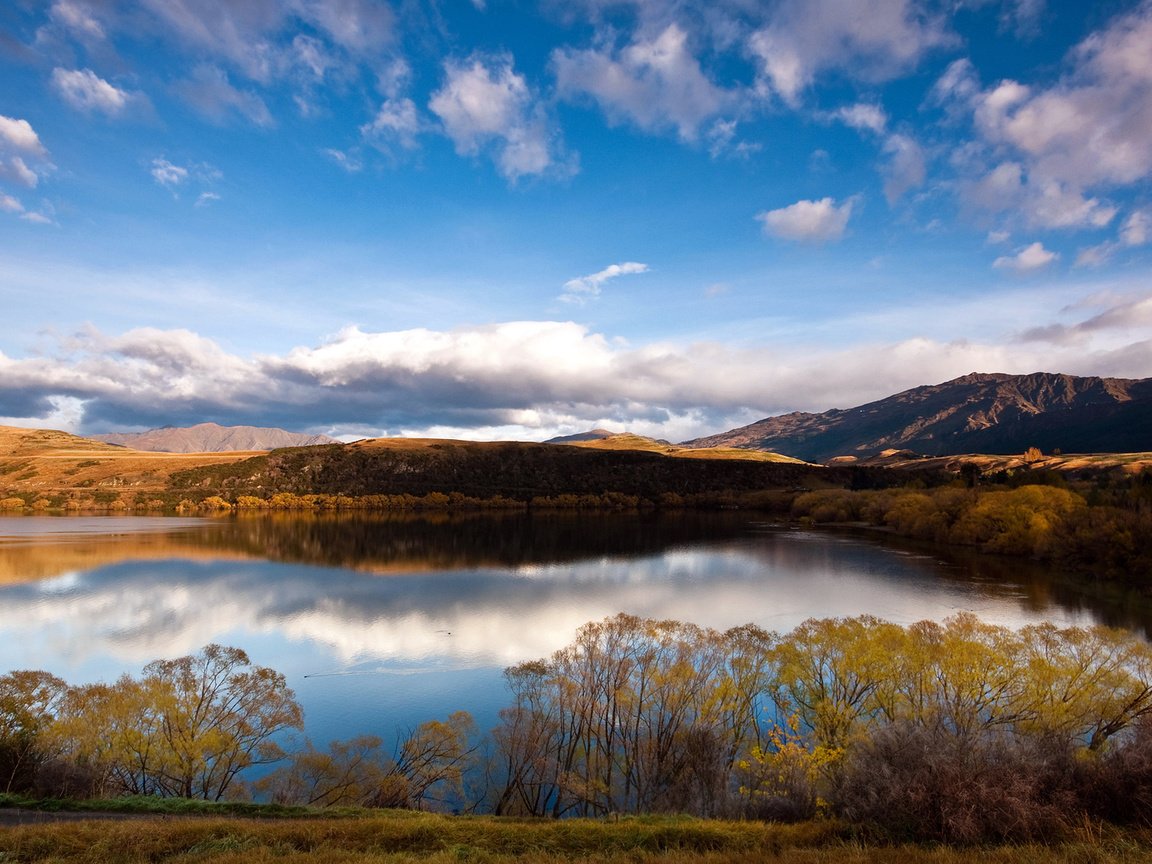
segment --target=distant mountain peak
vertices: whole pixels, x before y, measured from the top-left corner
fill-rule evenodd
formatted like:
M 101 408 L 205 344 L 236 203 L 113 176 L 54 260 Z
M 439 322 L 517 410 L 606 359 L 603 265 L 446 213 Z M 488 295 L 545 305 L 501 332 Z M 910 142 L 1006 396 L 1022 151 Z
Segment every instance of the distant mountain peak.
M 185 453 L 204 452 L 264 451 L 285 447 L 310 446 L 339 443 L 328 436 L 296 433 L 273 427 L 234 426 L 228 427 L 212 422 L 204 422 L 187 427 L 170 426 L 139 433 L 110 433 L 88 436 L 92 439 L 143 451 Z
M 909 450 L 926 455 L 957 455 L 967 453 L 1014 454 L 1035 446 L 1046 452 L 1136 452 L 1152 450 L 1152 379 L 1133 380 L 1039 372 L 1025 375 L 974 372 L 940 384 L 919 386 L 849 410 L 833 409 L 819 414 L 798 412 L 768 418 L 734 430 L 685 442 L 688 447 L 733 447 L 780 452 L 803 460 L 824 462 L 839 456 L 869 457 L 887 450 Z
M 623 433 L 617 433 L 601 428 L 595 428 L 590 431 L 563 436 L 554 437 L 544 442 L 549 444 L 566 443 L 575 443 L 600 440 L 614 437 Z

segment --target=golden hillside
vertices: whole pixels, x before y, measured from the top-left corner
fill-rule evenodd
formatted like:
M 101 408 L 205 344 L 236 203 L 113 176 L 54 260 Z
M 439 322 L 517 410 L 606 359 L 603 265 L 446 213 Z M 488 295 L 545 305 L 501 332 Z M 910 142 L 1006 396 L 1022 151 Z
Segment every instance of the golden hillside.
M 571 446 L 601 450 L 626 450 L 652 452 L 677 458 L 738 460 L 795 464 L 808 464 L 800 460 L 774 452 L 725 447 L 688 448 L 629 433 L 621 433 L 594 440 L 574 442 L 553 446 Z
M 137 451 L 80 437 L 59 431 L 0 426 L 0 498 L 15 494 L 47 492 L 70 492 L 82 497 L 100 491 L 158 492 L 168 489 L 168 478 L 173 472 L 193 467 L 236 462 L 258 454 L 251 452 L 176 454 Z

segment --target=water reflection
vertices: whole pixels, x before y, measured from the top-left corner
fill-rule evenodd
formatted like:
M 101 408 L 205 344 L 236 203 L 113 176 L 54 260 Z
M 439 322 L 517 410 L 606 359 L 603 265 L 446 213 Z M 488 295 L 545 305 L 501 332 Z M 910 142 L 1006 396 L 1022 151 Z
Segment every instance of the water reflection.
M 871 614 L 903 623 L 973 610 L 987 620 L 1015 625 L 1041 620 L 1085 624 L 1103 621 L 1147 629 L 1147 611 L 1088 598 L 1084 593 L 1016 563 L 945 560 L 910 545 L 878 545 L 873 538 L 791 531 L 728 514 L 538 518 L 517 516 L 391 519 L 108 520 L 112 533 L 94 534 L 99 525 L 61 532 L 67 520 L 47 520 L 39 533 L 32 521 L 0 519 L 0 555 L 6 584 L 0 586 L 0 669 L 44 668 L 72 681 L 107 680 L 156 658 L 188 653 L 213 640 L 246 648 L 255 661 L 285 671 L 305 706 L 311 733 L 322 739 L 416 723 L 464 707 L 488 723 L 504 700 L 499 671 L 511 663 L 546 655 L 569 641 L 578 625 L 619 612 L 685 620 L 722 629 L 750 621 L 783 632 L 810 616 Z

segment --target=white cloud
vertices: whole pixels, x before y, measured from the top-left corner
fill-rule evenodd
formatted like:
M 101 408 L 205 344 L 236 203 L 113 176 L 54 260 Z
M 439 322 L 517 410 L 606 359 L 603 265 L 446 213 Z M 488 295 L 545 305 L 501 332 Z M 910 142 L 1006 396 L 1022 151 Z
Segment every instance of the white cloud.
M 141 0 L 141 6 L 155 18 L 166 35 L 170 35 L 198 54 L 205 54 L 224 61 L 251 79 L 264 83 L 270 82 L 277 71 L 282 59 L 274 38 L 283 25 L 288 5 L 277 0 L 249 0 L 239 3 L 228 0 Z
M 893 134 L 886 139 L 883 150 L 890 158 L 883 170 L 885 175 L 884 192 L 889 203 L 894 202 L 910 190 L 922 186 L 926 180 L 927 170 L 925 155 L 919 144 L 913 138 L 900 134 Z
M 362 126 L 360 130 L 363 136 L 374 143 L 387 145 L 394 142 L 406 149 L 414 149 L 417 145 L 416 137 L 424 128 L 412 99 L 399 97 L 386 99 L 371 122 Z
M 6 179 L 29 188 L 35 188 L 39 181 L 39 175 L 29 167 L 21 156 L 10 156 L 5 160 L 0 161 L 0 179 Z
M 885 81 L 911 68 L 930 50 L 953 43 L 943 17 L 931 14 L 914 0 L 857 0 L 848 6 L 841 0 L 807 0 L 803 2 L 777 4 L 767 26 L 755 32 L 747 45 L 758 63 L 764 89 L 779 96 L 787 104 L 794 107 L 800 103 L 802 93 L 822 71 L 837 69 L 870 81 Z
M 1026 226 L 1044 228 L 1097 228 L 1106 226 L 1118 212 L 1114 206 L 1096 197 L 1086 197 L 1081 191 L 1055 180 L 1045 180 L 1027 175 L 1024 166 L 1020 162 L 1009 161 L 1000 164 L 982 177 L 966 180 L 960 186 L 962 198 L 969 204 L 993 213 L 1007 213 L 1013 216 L 1019 214 Z
M 0 194 L 0 210 L 10 213 L 22 213 L 25 209 L 19 200 L 11 196 L 4 194 Z
M 622 275 L 643 273 L 649 271 L 648 264 L 633 262 L 624 262 L 617 264 L 613 264 L 595 273 L 571 279 L 564 284 L 564 292 L 560 295 L 560 299 L 566 302 L 583 303 L 600 295 L 604 283 Z
M 881 106 L 869 103 L 857 103 L 852 105 L 842 107 L 833 113 L 834 117 L 852 128 L 869 131 L 876 134 L 880 134 L 884 132 L 888 122 L 886 114 Z
M 89 69 L 77 70 L 68 70 L 58 67 L 53 70 L 51 78 L 54 87 L 66 101 L 76 109 L 87 112 L 100 112 L 112 117 L 120 116 L 133 104 L 141 100 L 142 96 L 121 89 L 102 79 Z
M 1046 249 L 1041 242 L 1035 242 L 1019 250 L 1015 255 L 997 257 L 993 263 L 996 268 L 1012 270 L 1019 273 L 1030 273 L 1046 267 L 1058 259 L 1059 255 Z
M 1059 322 L 1032 328 L 1019 335 L 1019 340 L 1025 342 L 1046 342 L 1059 345 L 1084 346 L 1089 344 L 1091 337 L 1101 334 L 1147 330 L 1152 327 L 1152 295 L 1146 293 L 1141 295 L 1131 295 L 1103 296 L 1089 301 L 1086 306 L 1099 310 L 1087 318 L 1067 324 Z M 1080 311 L 1076 308 L 1062 311 Z
M 980 91 L 980 84 L 972 63 L 967 57 L 952 61 L 934 85 L 928 97 L 928 104 L 941 106 L 945 108 L 954 116 L 959 109 L 967 109 Z
M 53 166 L 48 161 L 48 153 L 31 125 L 25 120 L 0 115 L 0 180 L 5 180 L 29 188 L 34 188 L 38 185 L 41 175 L 51 170 Z M 33 167 L 26 160 L 31 160 Z
M 273 117 L 262 99 L 255 92 L 239 90 L 230 83 L 227 73 L 215 66 L 201 65 L 194 70 L 192 77 L 176 84 L 174 89 L 186 102 L 207 119 L 217 123 L 224 123 L 235 113 L 258 126 L 267 127 L 274 125 Z
M 331 55 L 321 40 L 302 34 L 298 34 L 292 40 L 291 49 L 295 57 L 296 64 L 303 69 L 313 78 L 317 80 L 323 79 L 328 72 L 337 65 L 336 60 Z
M 348 151 L 343 151 L 331 148 L 327 148 L 321 151 L 348 173 L 357 173 L 363 169 L 363 164 L 359 154 L 355 149 Z
M 0 145 L 6 150 L 15 151 L 39 157 L 46 157 L 47 153 L 37 134 L 26 120 L 7 117 L 0 114 Z
M 933 90 L 937 100 L 952 111 L 962 108 L 970 112 L 977 136 L 966 157 L 972 168 L 963 183 L 968 201 L 995 212 L 1020 211 L 1031 226 L 1071 228 L 1105 226 L 1116 214 L 1115 206 L 1098 196 L 1107 191 L 1143 182 L 1152 174 L 1152 51 L 1152 2 L 1145 0 L 1082 41 L 1067 56 L 1068 73 L 1052 86 L 1035 86 L 1008 79 L 981 91 L 970 62 L 956 61 Z
M 774 412 L 850 407 L 910 387 L 975 371 L 1033 372 L 1037 370 L 1142 377 L 1152 362 L 1152 301 L 1145 285 L 1127 295 L 1097 291 L 1098 297 L 1068 304 L 1069 293 L 1043 286 L 990 298 L 927 301 L 836 322 L 838 329 L 856 335 L 831 344 L 741 345 L 721 342 L 668 342 L 632 345 L 568 321 L 517 321 L 446 331 L 423 329 L 373 333 L 350 327 L 320 345 L 297 347 L 286 354 L 239 357 L 196 333 L 143 328 L 112 337 L 90 329 L 24 360 L 0 355 L 0 417 L 45 418 L 62 397 L 83 402 L 85 427 L 180 425 L 205 420 L 262 425 L 356 427 L 390 434 L 458 430 L 461 435 L 540 438 L 598 424 L 679 440 L 725 429 Z M 1016 338 L 1004 327 L 1028 319 L 1044 330 Z
M 71 0 L 59 0 L 50 7 L 49 14 L 52 20 L 83 38 L 93 40 L 102 40 L 106 36 L 103 27 L 92 15 L 90 10 L 83 4 Z
M 371 55 L 379 52 L 393 41 L 395 27 L 394 14 L 390 5 L 376 0 L 295 0 L 288 5 L 306 20 L 322 29 L 332 40 L 345 49 L 360 55 Z
M 217 193 L 209 191 L 206 191 L 199 194 L 195 202 L 194 206 L 199 207 L 207 207 L 213 202 L 221 200 L 221 196 Z
M 1131 214 L 1121 228 L 1120 237 L 1122 244 L 1126 246 L 1140 246 L 1148 243 L 1152 226 L 1152 215 L 1147 211 L 1136 211 Z
M 1075 262 L 1076 266 L 1099 266 L 1109 261 L 1118 251 L 1147 244 L 1150 238 L 1149 230 L 1152 226 L 1152 216 L 1146 211 L 1133 211 L 1120 227 L 1117 240 L 1104 242 L 1081 250 Z
M 763 224 L 763 230 L 769 235 L 790 240 L 821 242 L 840 239 L 843 235 L 853 208 L 854 199 L 849 199 L 839 206 L 831 197 L 818 200 L 802 200 L 786 207 L 760 213 L 756 216 Z
M 605 49 L 580 50 L 558 49 L 552 55 L 559 93 L 570 98 L 584 92 L 594 97 L 611 120 L 627 119 L 649 132 L 672 126 L 683 140 L 694 140 L 702 123 L 734 105 L 734 94 L 716 86 L 707 78 L 689 49 L 687 33 L 678 25 L 672 23 L 652 39 L 639 38 L 618 52 Z
M 186 182 L 189 176 L 188 169 L 174 164 L 162 158 L 157 158 L 152 161 L 150 173 L 156 182 L 163 186 L 173 187 L 178 186 Z
M 430 98 L 429 109 L 438 116 L 459 155 L 476 155 L 488 146 L 494 147 L 497 166 L 505 177 L 513 181 L 522 176 L 543 174 L 556 165 L 551 132 L 541 106 L 535 101 L 524 77 L 514 72 L 510 55 L 486 58 L 477 55 L 463 62 L 449 60 L 445 64 L 445 84 Z

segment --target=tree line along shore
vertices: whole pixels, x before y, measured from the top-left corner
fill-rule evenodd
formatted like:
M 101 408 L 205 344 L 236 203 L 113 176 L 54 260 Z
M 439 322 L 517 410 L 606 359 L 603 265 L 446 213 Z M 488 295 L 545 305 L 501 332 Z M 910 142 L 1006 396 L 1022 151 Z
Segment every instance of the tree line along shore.
M 748 625 L 723 632 L 622 614 L 583 626 L 569 645 L 547 657 L 505 670 L 509 699 L 494 730 L 478 731 L 465 709 L 396 734 L 386 728 L 318 746 L 300 738 L 304 716 L 282 674 L 252 663 L 242 649 L 211 645 L 188 657 L 158 660 L 114 682 L 72 685 L 44 672 L 18 669 L 0 677 L 0 790 L 43 798 L 114 798 L 126 795 L 176 800 L 227 801 L 256 797 L 279 805 L 452 811 L 522 817 L 597 818 L 667 814 L 790 822 L 832 819 L 876 840 L 950 843 L 1027 842 L 1070 836 L 1087 822 L 1147 828 L 1152 809 L 1152 646 L 1133 634 L 1111 629 L 1036 625 L 1015 630 L 981 622 L 970 614 L 903 627 L 870 617 L 810 620 L 783 635 Z M 252 780 L 255 765 L 272 769 Z

